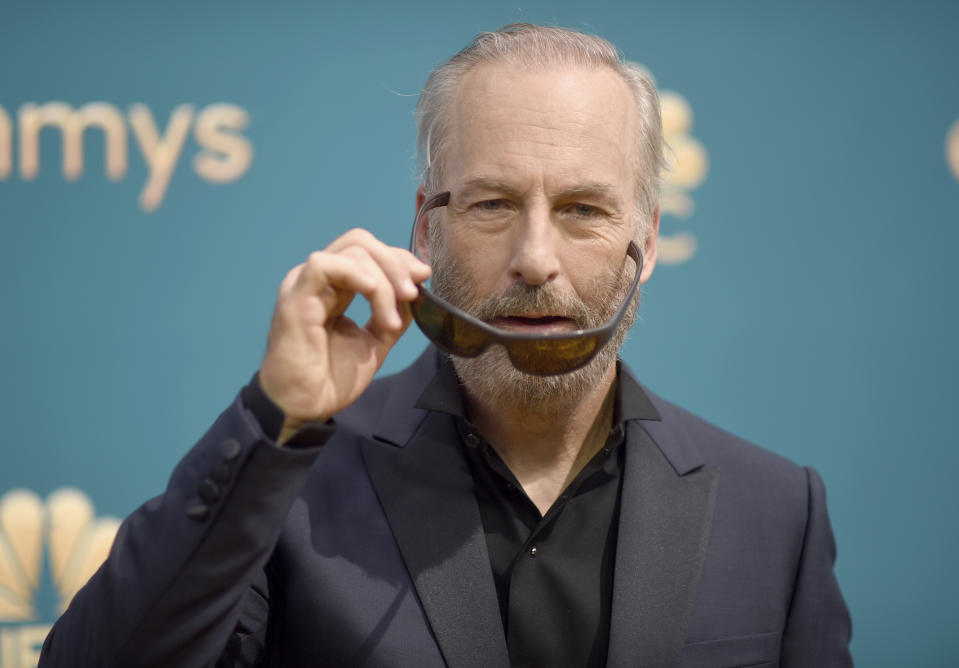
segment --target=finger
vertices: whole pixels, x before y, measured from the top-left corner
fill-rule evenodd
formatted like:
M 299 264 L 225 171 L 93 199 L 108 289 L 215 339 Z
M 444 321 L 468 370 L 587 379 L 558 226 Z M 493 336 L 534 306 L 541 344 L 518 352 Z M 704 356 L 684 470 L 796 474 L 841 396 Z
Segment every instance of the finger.
M 367 249 L 359 246 L 352 246 L 341 251 L 340 255 L 352 258 L 366 273 L 374 279 L 374 288 L 364 295 L 369 301 L 373 320 L 381 327 L 392 330 L 396 330 L 402 328 L 402 318 L 397 309 L 397 293 L 394 285 L 381 264 L 371 255 Z
M 372 295 L 376 288 L 376 276 L 351 259 L 320 251 L 310 254 L 305 263 L 291 270 L 281 286 L 279 304 L 286 304 L 283 308 L 278 308 L 277 313 L 288 312 L 297 320 L 306 318 L 318 325 L 323 326 L 346 311 L 356 294 Z M 315 299 L 321 310 L 314 310 L 309 304 Z
M 294 289 L 320 299 L 327 311 L 327 318 L 338 316 L 345 312 L 355 293 L 360 293 L 369 301 L 374 320 L 383 328 L 395 330 L 402 327 L 402 319 L 396 308 L 396 297 L 391 284 L 382 270 L 364 248 L 354 245 L 340 252 L 318 251 L 311 254 L 299 275 Z
M 333 252 L 343 252 L 352 247 L 362 247 L 377 263 L 392 284 L 397 297 L 404 302 L 415 299 L 418 293 L 415 283 L 424 281 L 430 274 L 429 266 L 421 262 L 406 250 L 386 245 L 366 230 L 354 229 L 335 240 L 327 249 Z
M 325 251 L 316 251 L 310 255 L 304 264 L 290 272 L 284 283 L 290 282 L 289 291 L 311 294 L 319 294 L 325 291 L 328 287 L 366 295 L 372 294 L 376 288 L 376 275 L 352 258 Z
M 397 299 L 411 300 L 416 297 L 417 291 L 409 268 L 404 260 L 401 250 L 390 247 L 384 244 L 365 231 L 361 231 L 354 236 L 356 243 L 345 248 L 340 252 L 350 252 L 356 249 L 361 249 L 375 262 L 391 284 Z
M 402 260 L 406 265 L 415 283 L 419 283 L 424 281 L 429 278 L 432 272 L 431 266 L 424 262 L 408 251 L 404 249 L 395 249 L 398 253 Z
M 389 247 L 382 244 L 378 244 L 366 249 L 383 271 L 392 284 L 398 300 L 403 301 L 411 301 L 417 297 L 418 291 L 415 284 L 425 279 L 422 270 L 417 271 L 417 267 L 408 261 L 408 252 L 398 248 Z
M 392 348 L 405 332 L 411 323 L 413 319 L 409 304 L 404 302 L 397 305 L 399 311 L 402 319 L 402 326 L 397 329 L 385 329 L 381 327 L 371 318 L 367 322 L 364 327 L 376 344 L 373 349 L 377 358 L 377 363 L 382 364 L 388 352 Z

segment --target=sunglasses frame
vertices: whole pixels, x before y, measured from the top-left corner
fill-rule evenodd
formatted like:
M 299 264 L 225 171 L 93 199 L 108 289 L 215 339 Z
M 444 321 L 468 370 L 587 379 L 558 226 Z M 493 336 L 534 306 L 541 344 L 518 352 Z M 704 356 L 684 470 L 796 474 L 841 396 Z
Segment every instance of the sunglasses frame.
M 630 241 L 626 253 L 636 263 L 636 271 L 627 295 L 610 319 L 602 326 L 565 332 L 539 334 L 508 331 L 496 328 L 437 296 L 422 284 L 418 284 L 419 296 L 410 306 L 414 319 L 427 338 L 447 353 L 464 357 L 477 357 L 494 344 L 503 346 L 515 367 L 521 371 L 534 375 L 553 375 L 572 371 L 588 364 L 610 340 L 632 301 L 638 288 L 643 266 L 643 257 L 634 241 Z M 515 345 L 541 342 L 546 346 L 585 340 L 594 337 L 595 345 L 586 358 L 558 371 L 544 371 L 531 368 L 513 354 Z M 428 301 L 443 313 L 461 321 L 485 334 L 486 339 L 478 349 L 469 353 L 455 350 L 442 339 L 430 334 L 431 326 L 422 322 L 419 313 L 422 301 Z M 424 201 L 415 216 L 410 241 L 410 252 L 418 258 L 416 247 L 417 232 L 424 215 L 433 209 L 449 205 L 450 191 L 436 194 Z

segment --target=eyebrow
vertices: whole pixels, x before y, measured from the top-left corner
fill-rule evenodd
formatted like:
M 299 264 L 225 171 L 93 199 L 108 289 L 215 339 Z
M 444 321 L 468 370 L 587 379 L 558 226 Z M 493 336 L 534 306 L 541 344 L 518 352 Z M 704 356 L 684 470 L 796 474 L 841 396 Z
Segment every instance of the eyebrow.
M 619 205 L 620 199 L 617 195 L 615 188 L 611 185 L 599 182 L 593 182 L 589 183 L 584 183 L 565 190 L 558 194 L 561 199 L 567 199 L 584 196 L 589 196 L 597 198 L 611 204 Z
M 464 183 L 460 190 L 467 193 L 476 190 L 491 190 L 515 196 L 522 194 L 518 190 L 504 181 L 494 178 L 479 176 L 470 179 Z
M 553 198 L 562 200 L 585 196 L 590 196 L 601 200 L 611 205 L 621 206 L 620 199 L 617 195 L 614 187 L 606 183 L 600 182 L 584 182 L 550 195 Z M 490 190 L 517 197 L 522 195 L 521 191 L 501 179 L 479 176 L 466 181 L 460 190 L 466 193 L 476 190 Z

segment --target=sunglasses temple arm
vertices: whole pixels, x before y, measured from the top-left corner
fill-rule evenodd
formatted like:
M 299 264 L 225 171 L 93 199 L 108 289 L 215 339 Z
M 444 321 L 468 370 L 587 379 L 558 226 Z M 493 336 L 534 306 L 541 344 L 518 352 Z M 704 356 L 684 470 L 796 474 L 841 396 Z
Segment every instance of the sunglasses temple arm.
M 436 194 L 424 201 L 415 216 L 413 226 L 411 233 L 409 249 L 412 254 L 418 258 L 415 242 L 418 228 L 423 217 L 432 209 L 448 205 L 450 198 L 450 192 L 447 191 Z

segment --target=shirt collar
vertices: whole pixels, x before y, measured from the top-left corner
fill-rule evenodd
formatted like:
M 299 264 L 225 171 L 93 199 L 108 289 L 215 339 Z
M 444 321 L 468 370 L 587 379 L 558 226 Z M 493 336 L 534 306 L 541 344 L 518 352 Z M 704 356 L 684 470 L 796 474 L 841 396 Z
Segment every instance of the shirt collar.
M 415 403 L 416 408 L 441 412 L 460 418 L 467 419 L 461 384 L 449 357 L 444 355 L 434 377 Z M 617 384 L 615 401 L 614 426 L 618 426 L 629 420 L 661 420 L 660 415 L 629 369 L 622 364 L 621 360 L 617 360 Z

